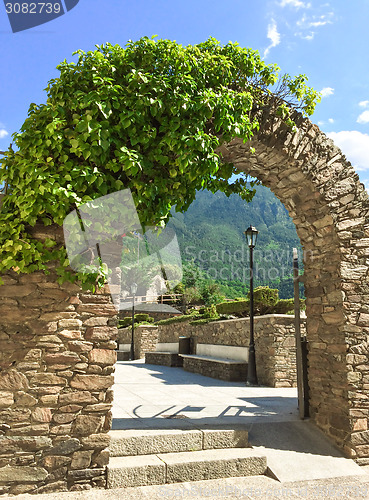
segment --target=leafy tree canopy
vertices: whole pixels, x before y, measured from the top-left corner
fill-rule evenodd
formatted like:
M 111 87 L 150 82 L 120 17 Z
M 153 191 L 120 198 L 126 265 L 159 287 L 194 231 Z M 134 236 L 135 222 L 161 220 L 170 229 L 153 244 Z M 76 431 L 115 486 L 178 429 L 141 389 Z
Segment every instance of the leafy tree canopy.
M 63 61 L 58 67 L 61 75 L 48 83 L 46 104 L 30 104 L 28 116 L 19 132 L 13 135 L 14 143 L 4 154 L 1 162 L 0 181 L 8 186 L 0 216 L 0 272 L 13 268 L 20 272 L 30 272 L 45 268 L 48 261 L 57 259 L 60 263 L 59 273 L 62 278 L 76 279 L 67 272 L 68 261 L 64 247 L 57 247 L 53 241 L 38 242 L 30 237 L 29 230 L 37 222 L 61 225 L 69 212 L 83 203 L 124 188 L 131 188 L 142 224 L 163 224 L 168 220 L 170 207 L 176 205 L 176 211 L 186 211 L 199 189 L 237 193 L 249 201 L 253 193 L 246 185 L 246 178 L 229 181 L 236 171 L 233 166 L 223 162 L 217 147 L 235 137 L 248 141 L 259 126 L 257 119 L 259 109 L 268 105 L 291 125 L 289 110 L 293 107 L 310 116 L 320 95 L 306 85 L 306 75 L 278 77 L 279 69 L 275 64 L 265 64 L 256 50 L 241 47 L 236 43 L 221 44 L 213 38 L 196 45 L 183 46 L 173 41 L 145 37 L 135 42 L 129 41 L 124 48 L 107 44 L 89 52 L 77 51 L 78 63 Z M 84 276 L 82 280 L 93 283 L 94 278 Z

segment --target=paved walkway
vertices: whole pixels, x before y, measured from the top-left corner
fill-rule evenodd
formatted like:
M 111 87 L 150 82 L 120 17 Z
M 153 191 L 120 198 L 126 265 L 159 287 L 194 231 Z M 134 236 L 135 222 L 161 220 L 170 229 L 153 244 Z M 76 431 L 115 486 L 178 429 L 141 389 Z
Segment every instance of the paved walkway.
M 218 426 L 267 422 L 284 422 L 299 421 L 297 406 L 297 392 L 295 388 L 286 388 L 278 389 L 263 387 L 248 387 L 242 382 L 226 382 L 187 372 L 180 368 L 146 365 L 140 360 L 133 362 L 118 362 L 116 366 L 114 392 L 113 417 L 113 429 L 137 428 L 181 427 L 204 425 Z
M 242 383 L 229 383 L 185 372 L 180 368 L 170 368 L 145 364 L 141 361 L 116 363 L 113 414 L 113 429 L 178 428 L 209 428 L 242 426 L 248 428 L 250 443 L 265 454 L 274 478 L 265 476 L 222 479 L 196 482 L 111 490 L 96 490 L 68 493 L 59 493 L 44 495 L 21 495 L 16 498 L 66 500 L 92 499 L 101 500 L 111 500 L 115 499 L 132 500 L 177 498 L 214 500 L 240 498 L 246 499 L 293 498 L 337 498 L 354 499 L 369 498 L 369 474 L 339 452 L 311 422 L 299 420 L 296 389 L 285 388 L 247 387 Z

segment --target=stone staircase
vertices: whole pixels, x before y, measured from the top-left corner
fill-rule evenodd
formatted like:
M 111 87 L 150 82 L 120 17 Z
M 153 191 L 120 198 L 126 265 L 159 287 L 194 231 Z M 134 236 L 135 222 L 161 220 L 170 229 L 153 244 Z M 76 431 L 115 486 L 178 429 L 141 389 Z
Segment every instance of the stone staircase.
M 146 430 L 139 429 L 135 430 L 111 430 L 110 459 L 107 471 L 107 480 L 108 488 L 114 488 L 163 484 L 242 476 L 263 475 L 267 472 L 266 457 L 250 447 L 248 443 L 248 432 L 243 429 L 164 429 Z

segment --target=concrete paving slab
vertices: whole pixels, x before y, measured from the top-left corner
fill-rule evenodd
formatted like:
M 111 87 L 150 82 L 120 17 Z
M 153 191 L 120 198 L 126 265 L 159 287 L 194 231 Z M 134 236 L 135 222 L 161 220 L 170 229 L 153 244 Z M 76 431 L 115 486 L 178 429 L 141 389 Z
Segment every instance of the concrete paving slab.
M 345 457 L 318 428 L 308 421 L 297 421 L 299 422 L 253 423 L 249 429 L 249 439 L 254 449 L 258 450 L 266 455 L 268 466 L 273 476 L 281 482 L 292 481 L 300 481 L 359 475 L 366 475 L 366 471 L 352 460 Z
M 317 480 L 321 478 L 346 477 L 350 475 L 362 476 L 364 470 L 352 461 L 343 457 L 326 437 L 311 422 L 299 420 L 297 405 L 297 392 L 295 388 L 248 387 L 242 382 L 231 383 L 217 380 L 184 371 L 180 368 L 145 365 L 142 360 L 133 362 L 117 363 L 114 388 L 125 388 L 125 398 L 131 393 L 132 399 L 129 404 L 131 419 L 120 418 L 119 410 L 115 411 L 117 404 L 122 410 L 127 410 L 127 401 L 121 402 L 120 397 L 121 392 L 115 393 L 113 428 L 182 429 L 187 428 L 208 429 L 233 427 L 238 426 L 249 431 L 250 444 L 261 448 L 266 454 L 272 470 L 279 481 L 304 480 Z M 170 397 L 171 403 L 160 408 L 163 396 L 166 392 Z M 166 418 L 165 415 L 177 414 L 186 418 Z

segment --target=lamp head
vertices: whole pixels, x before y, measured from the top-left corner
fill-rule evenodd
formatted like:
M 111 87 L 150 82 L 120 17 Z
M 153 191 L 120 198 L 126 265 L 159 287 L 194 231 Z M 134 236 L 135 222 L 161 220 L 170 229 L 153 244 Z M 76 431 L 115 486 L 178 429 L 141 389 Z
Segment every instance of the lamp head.
M 251 224 L 248 229 L 245 232 L 246 239 L 249 247 L 251 248 L 255 248 L 258 232 L 258 230 L 254 227 Z
M 136 283 L 132 283 L 131 286 L 131 292 L 134 296 L 136 294 L 138 286 Z

